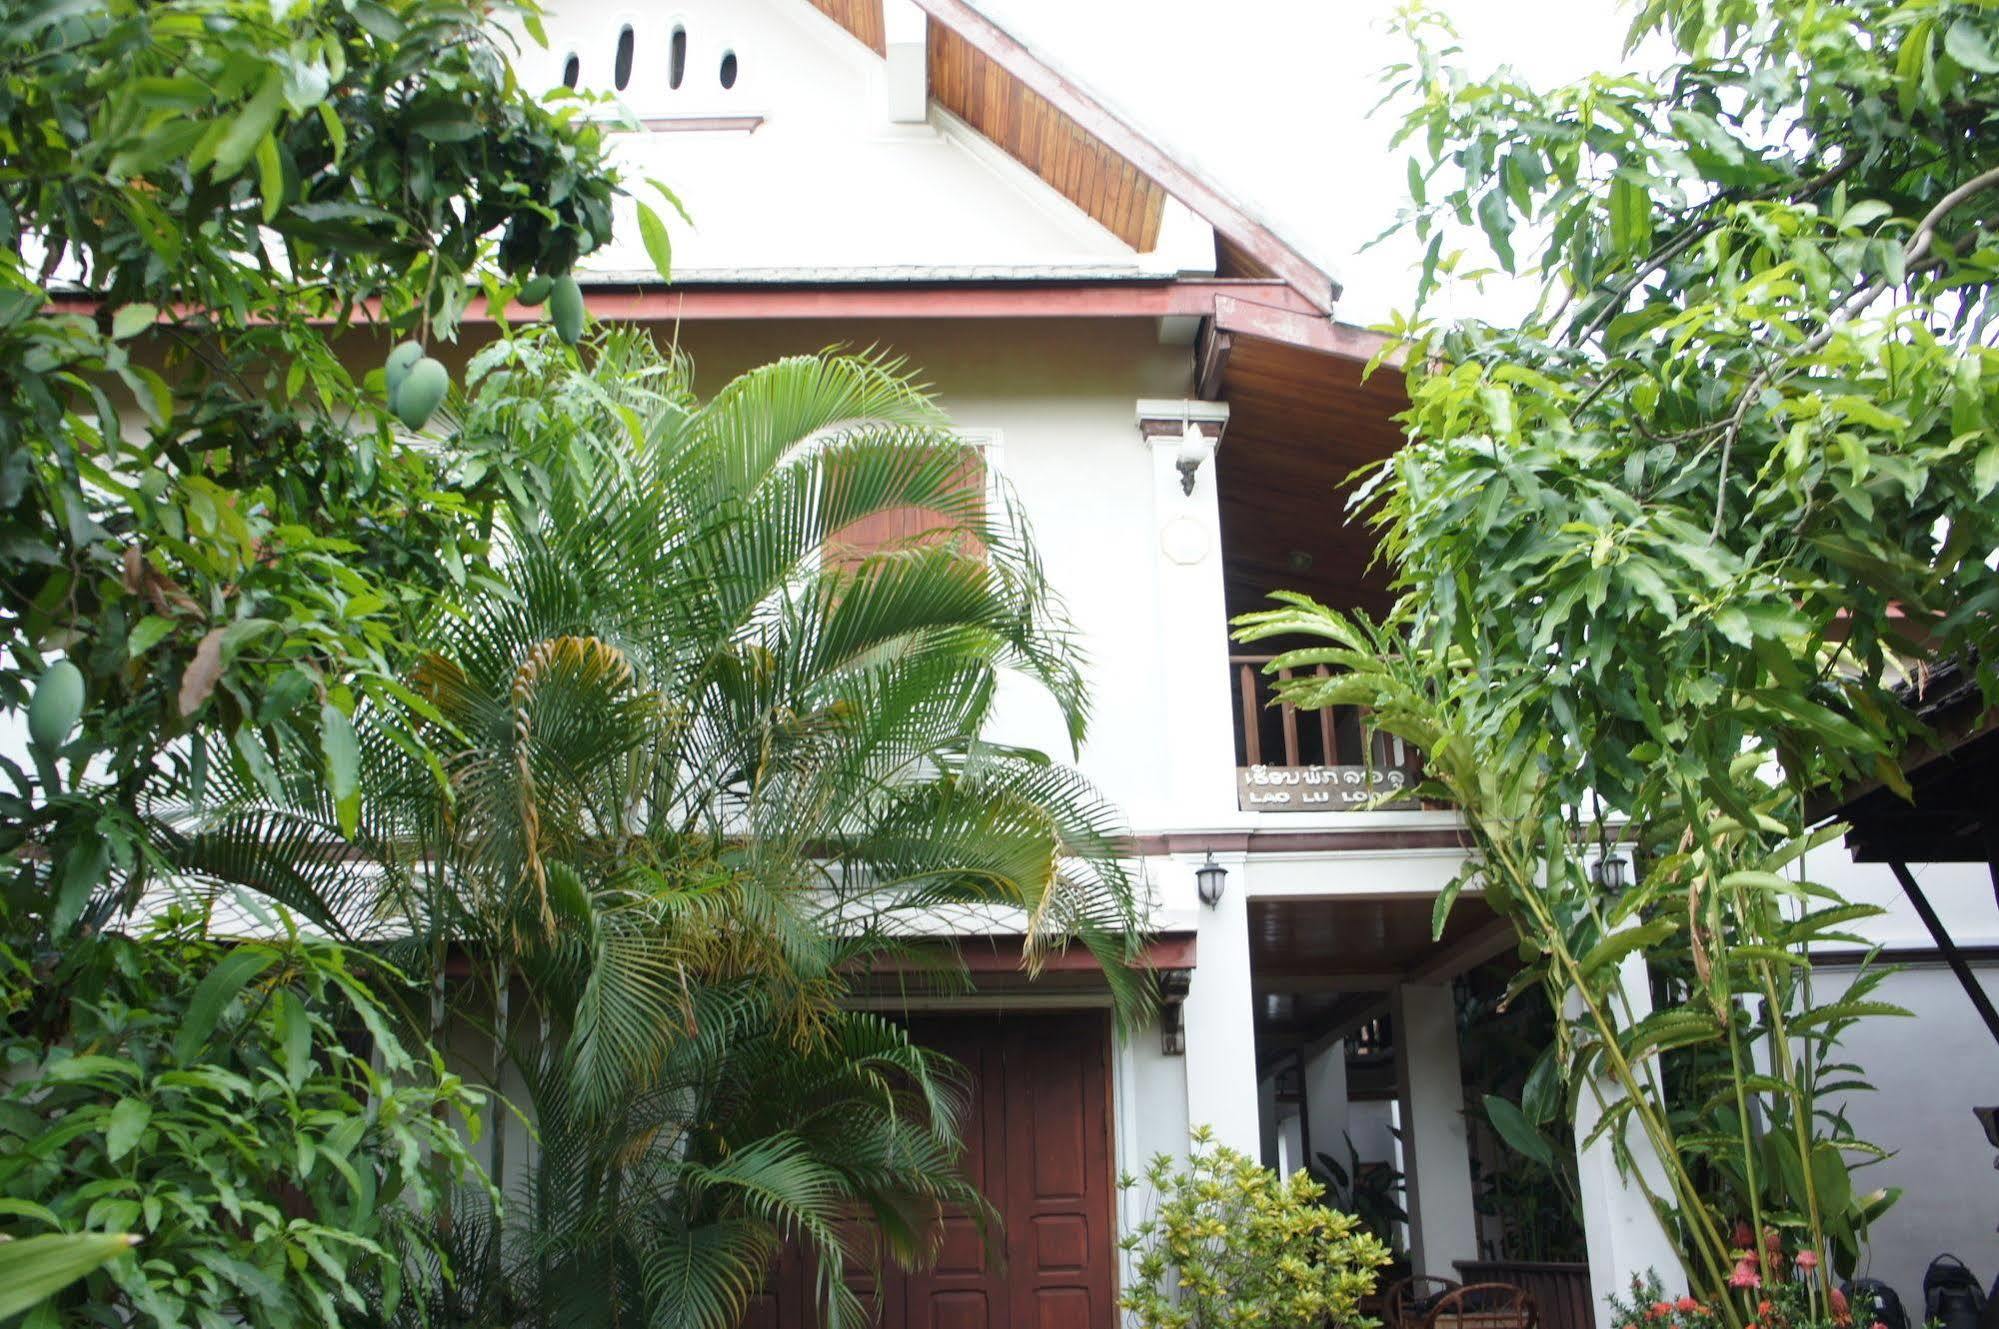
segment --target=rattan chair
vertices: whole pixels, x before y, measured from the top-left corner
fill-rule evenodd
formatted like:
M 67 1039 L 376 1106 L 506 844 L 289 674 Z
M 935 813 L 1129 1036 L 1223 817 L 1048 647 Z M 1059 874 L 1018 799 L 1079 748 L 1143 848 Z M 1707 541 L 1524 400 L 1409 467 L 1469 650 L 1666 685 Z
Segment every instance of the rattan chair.
M 1523 1289 L 1503 1283 L 1480 1283 L 1457 1287 L 1436 1298 L 1421 1321 L 1421 1329 L 1537 1329 L 1538 1313 L 1533 1296 Z

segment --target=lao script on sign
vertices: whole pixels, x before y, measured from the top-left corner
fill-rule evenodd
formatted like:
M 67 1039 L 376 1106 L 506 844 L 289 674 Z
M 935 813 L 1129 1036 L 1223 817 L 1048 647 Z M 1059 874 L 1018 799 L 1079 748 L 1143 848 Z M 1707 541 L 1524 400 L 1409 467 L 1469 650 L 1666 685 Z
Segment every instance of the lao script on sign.
M 1410 778 L 1407 771 L 1352 765 L 1273 766 L 1257 765 L 1238 769 L 1239 809 L 1252 811 L 1295 812 L 1371 810 L 1408 810 L 1419 806 L 1415 799 L 1394 797 L 1407 788 Z

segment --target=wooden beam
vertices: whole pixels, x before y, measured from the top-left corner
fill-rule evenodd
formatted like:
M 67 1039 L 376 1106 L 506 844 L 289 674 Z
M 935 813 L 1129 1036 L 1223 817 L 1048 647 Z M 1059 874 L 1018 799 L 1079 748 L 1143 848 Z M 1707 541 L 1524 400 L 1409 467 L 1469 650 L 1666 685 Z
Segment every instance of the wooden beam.
M 1300 1055 L 1309 1060 L 1335 1044 L 1342 1042 L 1362 1025 L 1389 1012 L 1389 999 L 1385 996 L 1369 996 L 1354 999 L 1336 1009 L 1317 1035 L 1303 1045 Z
M 1220 278 L 1097 280 L 877 280 L 735 282 L 629 283 L 591 280 L 583 278 L 588 313 L 605 322 L 653 322 L 792 319 L 1151 318 L 1212 315 L 1219 300 L 1249 290 L 1266 299 L 1302 306 L 1303 300 L 1279 282 Z M 103 302 L 95 293 L 67 292 L 50 301 L 51 312 L 95 316 Z M 494 313 L 485 301 L 475 301 L 463 315 L 466 324 L 491 323 Z M 509 321 L 529 321 L 544 314 L 515 304 L 506 310 Z M 371 301 L 352 320 L 363 329 L 375 320 L 376 310 Z
M 1433 984 L 1445 982 L 1516 947 L 1518 936 L 1512 923 L 1507 918 L 1496 918 L 1427 956 L 1407 973 L 1405 981 L 1414 984 Z
M 1932 937 L 1938 950 L 1954 974 L 1995 1041 L 1999 1043 L 1999 1013 L 1910 872 L 1904 861 L 1890 861 L 1889 866 Z M 1994 867 L 1995 887 L 1999 887 L 1999 866 Z
M 1289 310 L 1232 294 L 1217 296 L 1214 321 L 1219 331 L 1258 338 L 1362 363 L 1372 360 L 1388 342 L 1384 335 L 1356 326 L 1339 323 L 1320 315 Z M 1388 363 L 1399 364 L 1399 358 L 1392 358 Z
M 1384 992 L 1392 990 L 1401 979 L 1401 975 L 1394 972 L 1286 972 L 1252 968 L 1252 990 L 1256 993 L 1277 993 L 1298 995 L 1355 992 Z
M 933 19 L 952 30 L 1024 86 L 1032 90 L 1202 218 L 1299 293 L 1321 314 L 1330 314 L 1340 289 L 1331 277 L 1207 181 L 1199 177 L 976 10 L 967 0 L 915 0 Z
M 1201 322 L 1196 357 L 1196 397 L 1211 401 L 1220 399 L 1223 380 L 1233 342 L 1232 334 L 1218 330 L 1213 319 Z

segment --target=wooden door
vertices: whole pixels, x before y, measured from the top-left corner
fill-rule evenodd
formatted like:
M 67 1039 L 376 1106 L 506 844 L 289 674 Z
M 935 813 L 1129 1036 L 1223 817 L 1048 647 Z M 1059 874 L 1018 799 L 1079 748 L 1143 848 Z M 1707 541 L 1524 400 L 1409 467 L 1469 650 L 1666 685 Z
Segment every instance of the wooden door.
M 932 1268 L 913 1275 L 887 1268 L 878 1289 L 856 1270 L 855 1285 L 872 1293 L 882 1329 L 1111 1329 L 1115 1322 L 1114 1176 L 1110 1111 L 1109 1019 L 1103 1012 L 1039 1015 L 926 1016 L 911 1023 L 919 1042 L 959 1061 L 973 1078 L 963 1167 L 1001 1216 L 1001 1259 L 992 1259 L 974 1221 L 964 1212 L 947 1213 L 940 1257 Z M 747 1321 L 757 1329 L 804 1329 L 818 1321 L 800 1259 L 787 1256 Z

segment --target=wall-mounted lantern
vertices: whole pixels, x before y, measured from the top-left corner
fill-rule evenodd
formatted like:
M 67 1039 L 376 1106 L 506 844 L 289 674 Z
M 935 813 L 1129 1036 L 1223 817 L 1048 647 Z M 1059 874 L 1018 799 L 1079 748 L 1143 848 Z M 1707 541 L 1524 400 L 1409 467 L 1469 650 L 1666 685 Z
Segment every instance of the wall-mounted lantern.
M 1216 862 L 1210 850 L 1204 863 L 1196 871 L 1197 892 L 1202 903 L 1211 908 L 1216 907 L 1223 897 L 1228 873 L 1226 868 Z
M 1175 460 L 1176 468 L 1180 474 L 1183 494 L 1192 495 L 1199 469 L 1214 456 L 1216 442 L 1196 423 L 1190 420 L 1183 430 Z
M 1606 854 L 1598 858 L 1590 867 L 1590 877 L 1593 884 L 1608 891 L 1613 896 L 1621 894 L 1627 884 L 1628 860 L 1620 855 Z

